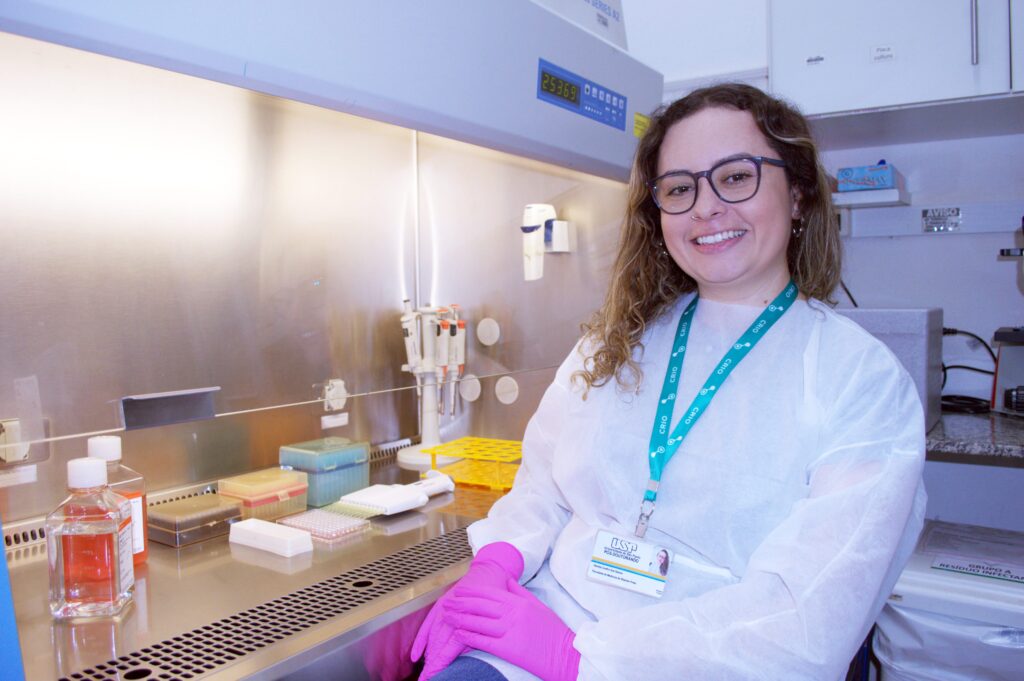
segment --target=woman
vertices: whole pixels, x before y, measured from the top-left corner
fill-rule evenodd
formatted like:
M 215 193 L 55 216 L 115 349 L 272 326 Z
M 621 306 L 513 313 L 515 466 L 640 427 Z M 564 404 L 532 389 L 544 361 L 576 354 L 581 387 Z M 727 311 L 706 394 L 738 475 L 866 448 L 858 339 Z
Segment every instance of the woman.
M 669 565 L 669 557 L 667 549 L 659 549 L 657 552 L 657 559 L 652 565 L 658 572 L 662 576 L 667 576 Z
M 476 555 L 466 576 L 434 606 L 418 635 L 412 654 L 426 653 L 425 680 L 461 657 L 436 679 L 464 678 L 641 680 L 664 679 L 840 679 L 875 619 L 913 546 L 923 521 L 925 495 L 920 479 L 924 456 L 923 413 L 912 381 L 884 345 L 827 306 L 840 274 L 840 246 L 827 183 L 804 117 L 787 105 L 751 87 L 733 84 L 700 89 L 657 113 L 638 148 L 630 184 L 627 217 L 607 299 L 549 387 L 524 436 L 522 465 L 512 491 L 468 531 Z M 635 556 L 653 556 L 656 546 L 672 552 L 670 576 L 660 586 L 628 569 Z

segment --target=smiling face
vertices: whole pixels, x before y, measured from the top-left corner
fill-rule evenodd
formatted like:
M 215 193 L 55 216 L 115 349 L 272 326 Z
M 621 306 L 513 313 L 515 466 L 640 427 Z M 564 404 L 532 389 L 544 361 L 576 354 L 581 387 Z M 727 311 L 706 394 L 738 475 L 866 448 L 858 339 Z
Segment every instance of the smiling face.
M 666 249 L 679 267 L 696 281 L 700 296 L 720 301 L 756 305 L 764 305 L 781 291 L 790 278 L 786 256 L 793 220 L 799 217 L 796 194 L 790 187 L 783 168 L 763 164 L 760 186 L 755 197 L 740 203 L 728 203 L 719 198 L 704 177 L 698 181 L 696 202 L 690 211 L 676 215 L 661 213 L 661 227 Z M 680 170 L 698 172 L 709 169 L 725 159 L 740 155 L 778 157 L 748 112 L 719 107 L 703 109 L 675 123 L 668 131 L 659 151 L 657 175 Z

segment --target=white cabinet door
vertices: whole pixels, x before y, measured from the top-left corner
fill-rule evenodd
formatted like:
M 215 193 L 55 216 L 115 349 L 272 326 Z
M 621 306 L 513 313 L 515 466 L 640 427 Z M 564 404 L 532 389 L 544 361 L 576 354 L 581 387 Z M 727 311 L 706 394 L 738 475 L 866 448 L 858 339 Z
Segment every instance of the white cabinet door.
M 770 81 L 773 92 L 794 101 L 807 115 L 951 99 L 1004 92 L 1010 90 L 1009 0 L 863 0 L 853 3 L 812 0 L 772 0 L 770 8 Z
M 1012 75 L 1012 90 L 1016 92 L 1024 92 L 1024 0 L 1011 0 L 1010 9 L 1012 57 L 1011 67 Z

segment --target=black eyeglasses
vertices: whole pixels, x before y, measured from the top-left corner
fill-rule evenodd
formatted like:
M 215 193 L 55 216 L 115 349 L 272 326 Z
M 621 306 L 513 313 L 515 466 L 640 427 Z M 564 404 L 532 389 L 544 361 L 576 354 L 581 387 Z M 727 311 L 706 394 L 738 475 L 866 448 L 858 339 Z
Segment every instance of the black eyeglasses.
M 661 211 L 670 214 L 682 214 L 692 209 L 696 202 L 699 179 L 705 177 L 716 195 L 723 201 L 729 203 L 738 203 L 754 198 L 760 186 L 762 163 L 784 168 L 787 164 L 782 160 L 759 156 L 743 156 L 724 160 L 714 165 L 711 169 L 699 172 L 673 171 L 660 176 L 648 183 L 654 200 Z

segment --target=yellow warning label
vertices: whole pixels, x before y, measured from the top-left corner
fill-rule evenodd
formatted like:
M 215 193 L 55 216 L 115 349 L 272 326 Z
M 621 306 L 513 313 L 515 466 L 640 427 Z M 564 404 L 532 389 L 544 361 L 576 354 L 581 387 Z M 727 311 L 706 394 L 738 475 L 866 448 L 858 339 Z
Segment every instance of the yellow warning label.
M 650 118 L 643 114 L 636 112 L 634 114 L 634 124 L 633 128 L 634 136 L 638 138 L 642 137 L 647 130 L 650 124 Z

